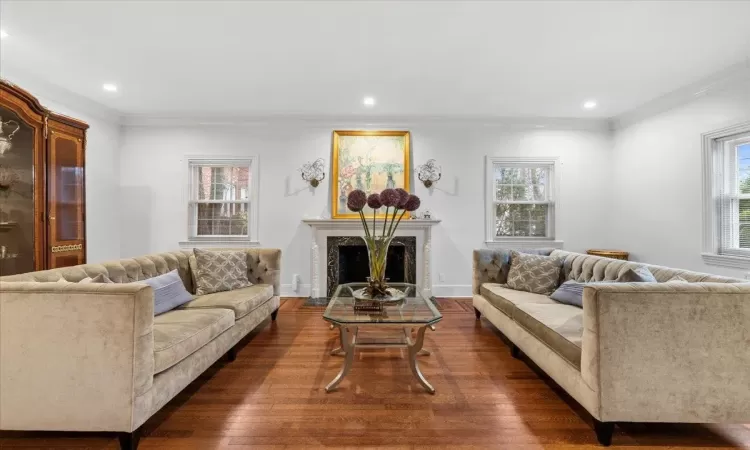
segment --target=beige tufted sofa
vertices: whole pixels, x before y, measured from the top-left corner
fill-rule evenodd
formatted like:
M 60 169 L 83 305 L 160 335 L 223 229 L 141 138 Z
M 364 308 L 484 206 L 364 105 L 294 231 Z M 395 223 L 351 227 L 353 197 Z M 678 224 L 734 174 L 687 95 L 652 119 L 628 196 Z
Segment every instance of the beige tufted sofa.
M 750 285 L 743 280 L 556 250 L 543 252 L 564 259 L 562 280 L 591 281 L 613 281 L 628 268 L 646 265 L 660 283 L 605 283 L 584 287 L 583 309 L 555 302 L 546 296 L 513 290 L 503 285 L 508 265 L 509 250 L 475 250 L 474 255 L 473 303 L 479 319 L 482 314 L 512 342 L 511 351 L 515 357 L 522 351 L 564 389 L 593 416 L 597 435 L 602 444 L 609 445 L 615 422 L 749 423 L 750 418 Z M 685 279 L 688 283 L 664 283 L 676 276 Z
M 153 317 L 153 290 L 148 285 L 132 282 L 150 278 L 176 269 L 189 292 L 195 292 L 190 266 L 192 251 L 161 253 L 99 264 L 90 264 L 4 277 L 0 278 L 0 430 L 120 431 L 122 448 L 137 447 L 137 428 L 223 355 L 234 358 L 234 345 L 269 316 L 274 319 L 279 305 L 281 251 L 276 249 L 247 249 L 248 276 L 254 286 L 236 290 L 200 296 L 179 308 Z M 77 284 L 85 277 L 93 277 L 104 273 L 114 284 Z

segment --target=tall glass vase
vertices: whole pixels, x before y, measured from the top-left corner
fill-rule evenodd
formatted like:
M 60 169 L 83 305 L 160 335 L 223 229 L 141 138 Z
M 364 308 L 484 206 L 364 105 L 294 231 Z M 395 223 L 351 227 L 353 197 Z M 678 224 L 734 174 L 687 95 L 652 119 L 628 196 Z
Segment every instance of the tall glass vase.
M 388 249 L 392 240 L 392 236 L 364 237 L 368 252 L 370 275 L 368 282 L 370 293 L 373 298 L 380 297 L 388 295 L 385 275 Z

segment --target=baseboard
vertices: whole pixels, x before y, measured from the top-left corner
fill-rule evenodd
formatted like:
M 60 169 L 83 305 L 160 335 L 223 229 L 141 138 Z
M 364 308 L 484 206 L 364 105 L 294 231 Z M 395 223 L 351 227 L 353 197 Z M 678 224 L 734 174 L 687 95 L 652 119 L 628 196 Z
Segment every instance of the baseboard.
M 464 297 L 472 297 L 472 285 L 433 285 L 432 295 L 438 298 Z
M 282 284 L 280 297 L 310 297 L 311 293 L 311 284 L 300 284 L 297 291 L 294 290 L 292 284 Z
M 439 298 L 464 297 L 471 297 L 471 285 L 433 285 L 432 295 Z M 282 284 L 280 297 L 310 297 L 311 293 L 311 284 L 300 284 L 298 290 L 294 292 L 292 284 Z

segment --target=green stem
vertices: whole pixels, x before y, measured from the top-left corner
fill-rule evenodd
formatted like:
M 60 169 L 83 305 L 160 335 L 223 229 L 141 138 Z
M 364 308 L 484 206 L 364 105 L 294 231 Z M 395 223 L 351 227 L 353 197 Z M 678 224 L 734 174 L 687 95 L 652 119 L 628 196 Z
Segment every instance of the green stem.
M 360 209 L 359 214 L 360 218 L 363 224 L 363 227 L 366 234 L 366 237 L 370 238 L 370 233 L 365 220 L 363 212 Z
M 382 236 L 385 237 L 388 214 L 389 207 L 387 205 L 386 210 L 385 217 L 383 225 Z
M 373 209 L 373 237 L 376 237 L 376 211 L 377 210 Z
M 394 233 L 395 231 L 400 223 L 400 222 L 402 218 L 405 214 L 406 210 L 403 210 L 394 228 Z

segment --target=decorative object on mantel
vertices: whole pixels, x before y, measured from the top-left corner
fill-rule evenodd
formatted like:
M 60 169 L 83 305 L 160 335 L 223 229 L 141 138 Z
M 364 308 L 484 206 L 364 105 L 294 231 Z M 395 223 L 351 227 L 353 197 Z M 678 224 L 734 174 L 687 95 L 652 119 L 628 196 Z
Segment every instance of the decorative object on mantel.
M 412 212 L 417 210 L 421 203 L 419 197 L 409 194 L 405 189 L 385 189 L 379 194 L 375 193 L 368 195 L 363 191 L 358 189 L 351 192 L 347 199 L 347 206 L 351 211 L 359 214 L 365 234 L 364 240 L 368 251 L 370 274 L 367 287 L 354 292 L 354 297 L 358 299 L 369 299 L 383 301 L 396 301 L 404 298 L 405 294 L 397 289 L 388 287 L 385 275 L 388 248 L 399 225 L 406 212 Z M 386 207 L 380 237 L 377 233 L 379 227 L 376 221 L 377 211 L 384 206 Z M 372 209 L 372 230 L 368 227 L 364 212 L 365 205 Z M 390 225 L 388 224 L 390 207 L 394 209 L 390 217 Z
M 442 175 L 441 170 L 441 166 L 437 165 L 436 160 L 434 159 L 429 159 L 425 164 L 418 166 L 417 171 L 418 179 L 423 183 L 426 188 L 430 188 L 431 187 L 440 180 Z
M 333 131 L 332 188 L 331 218 L 336 219 L 356 219 L 356 214 L 349 213 L 346 208 L 348 195 L 355 190 L 360 190 L 368 194 L 379 192 L 385 189 L 401 188 L 409 191 L 410 135 L 408 131 Z M 366 205 L 363 213 L 369 216 L 372 210 Z
M 314 188 L 318 187 L 319 183 L 325 178 L 324 166 L 324 162 L 322 158 L 318 158 L 318 159 L 311 163 L 309 162 L 303 165 L 300 169 L 301 175 L 303 179 L 307 182 Z
M 625 260 L 627 261 L 629 258 L 629 253 L 624 251 L 616 250 L 591 249 L 590 249 L 585 253 L 592 255 L 610 258 L 614 259 Z
M 15 133 L 19 130 L 20 126 L 17 122 L 13 120 L 9 120 L 5 122 L 2 121 L 2 117 L 0 117 L 0 156 L 4 155 L 8 151 L 11 149 L 12 145 L 11 141 Z M 15 127 L 7 136 L 4 133 L 4 126 Z

